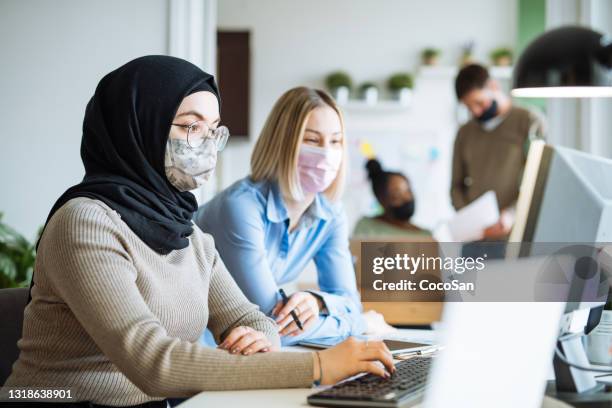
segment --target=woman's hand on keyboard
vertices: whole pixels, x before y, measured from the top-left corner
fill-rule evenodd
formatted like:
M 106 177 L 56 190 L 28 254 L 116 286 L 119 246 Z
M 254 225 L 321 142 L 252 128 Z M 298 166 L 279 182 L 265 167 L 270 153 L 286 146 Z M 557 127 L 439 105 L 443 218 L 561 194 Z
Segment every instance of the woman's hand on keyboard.
M 371 373 L 385 378 L 395 371 L 392 355 L 386 345 L 381 341 L 361 341 L 349 336 L 349 338 L 336 346 L 319 352 L 321 368 L 319 371 L 319 359 L 315 358 L 315 379 L 326 385 L 334 384 L 341 380 L 363 372 Z M 318 378 L 320 374 L 318 373 L 322 373 L 322 378 Z

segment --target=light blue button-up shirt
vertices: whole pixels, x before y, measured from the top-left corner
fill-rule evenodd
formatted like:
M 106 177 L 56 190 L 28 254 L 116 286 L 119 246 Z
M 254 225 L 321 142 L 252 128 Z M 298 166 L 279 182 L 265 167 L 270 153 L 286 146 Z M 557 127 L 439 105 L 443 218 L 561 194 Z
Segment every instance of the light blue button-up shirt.
M 285 336 L 282 340 L 282 345 L 290 345 L 305 339 L 363 334 L 366 327 L 361 314 L 361 306 L 356 286 L 355 274 L 348 245 L 348 233 L 345 214 L 339 204 L 333 204 L 321 194 L 317 194 L 315 199 L 302 216 L 294 232 L 289 232 L 289 219 L 286 207 L 277 183 L 267 182 L 254 182 L 247 177 L 237 182 L 216 196 L 197 211 L 194 221 L 204 232 L 212 234 L 220 256 L 237 283 L 250 301 L 258 305 L 263 312 L 270 315 L 273 308 L 280 299 L 279 286 L 296 280 L 306 267 L 309 261 L 314 260 L 318 274 L 319 291 L 311 291 L 322 298 L 325 306 L 316 325 L 295 337 Z

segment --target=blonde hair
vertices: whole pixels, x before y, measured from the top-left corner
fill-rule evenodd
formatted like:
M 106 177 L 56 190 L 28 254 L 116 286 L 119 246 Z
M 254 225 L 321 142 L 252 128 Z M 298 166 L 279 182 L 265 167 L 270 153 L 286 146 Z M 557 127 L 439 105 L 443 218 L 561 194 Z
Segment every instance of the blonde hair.
M 346 149 L 344 121 L 340 110 L 331 96 L 324 91 L 305 87 L 296 87 L 284 93 L 276 102 L 266 121 L 254 148 L 251 158 L 251 180 L 256 181 L 277 181 L 283 195 L 295 201 L 301 201 L 304 196 L 299 180 L 299 174 L 297 168 L 299 151 L 308 118 L 315 108 L 326 106 L 330 107 L 338 114 L 341 125 L 342 138 L 341 142 L 343 151 L 341 164 L 335 179 L 323 193 L 330 201 L 337 201 L 342 194 L 346 170 Z

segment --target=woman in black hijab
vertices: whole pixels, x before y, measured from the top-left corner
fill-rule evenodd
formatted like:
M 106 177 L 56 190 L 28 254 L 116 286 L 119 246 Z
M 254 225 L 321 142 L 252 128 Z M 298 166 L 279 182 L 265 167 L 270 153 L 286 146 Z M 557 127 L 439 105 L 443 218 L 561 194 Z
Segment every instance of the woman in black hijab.
M 205 390 L 260 388 L 307 387 L 314 381 L 330 384 L 361 371 L 389 375 L 376 361 L 381 360 L 389 371 L 394 371 L 390 354 L 382 342 L 349 340 L 334 348 L 316 353 L 276 353 L 280 343 L 277 326 L 244 297 L 216 252 L 212 238 L 192 225 L 191 217 L 196 208 L 196 199 L 189 191 L 204 183 L 215 169 L 217 151 L 222 149 L 228 137 L 227 129 L 219 125 L 219 96 L 213 77 L 186 61 L 166 56 L 146 56 L 130 62 L 103 77 L 86 109 L 81 152 L 86 174 L 82 182 L 66 191 L 52 208 L 38 246 L 30 301 L 25 311 L 19 358 L 0 395 L 0 400 L 18 397 L 17 406 L 116 406 L 167 407 L 170 397 L 185 398 Z M 207 326 L 221 345 L 216 349 L 201 346 L 197 340 Z M 17 393 L 33 389 L 58 391 L 51 394 Z M 57 405 L 40 402 L 43 396 Z
M 188 244 L 188 237 L 193 231 L 191 220 L 193 212 L 198 208 L 194 194 L 172 188 L 164 174 L 164 155 L 169 132 L 168 128 L 182 99 L 186 96 L 201 91 L 211 92 L 218 100 L 219 96 L 213 77 L 203 72 L 195 66 L 177 58 L 149 56 L 135 60 L 104 77 L 87 107 L 83 127 L 81 154 L 86 174 L 84 180 L 66 191 L 54 205 L 48 219 L 64 204 L 72 198 L 82 196 L 100 200 L 119 213 L 124 222 L 152 249 L 161 254 L 166 254 L 173 250 L 185 248 Z

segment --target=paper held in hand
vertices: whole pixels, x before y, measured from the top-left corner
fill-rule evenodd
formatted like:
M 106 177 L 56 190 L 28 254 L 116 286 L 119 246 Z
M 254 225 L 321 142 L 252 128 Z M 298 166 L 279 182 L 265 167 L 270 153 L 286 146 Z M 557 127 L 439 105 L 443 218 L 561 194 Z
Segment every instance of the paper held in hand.
M 482 239 L 484 230 L 499 221 L 500 215 L 497 199 L 494 191 L 488 191 L 470 204 L 457 212 L 451 220 L 442 223 L 436 227 L 433 234 L 435 239 L 439 242 L 465 242 L 476 241 Z

